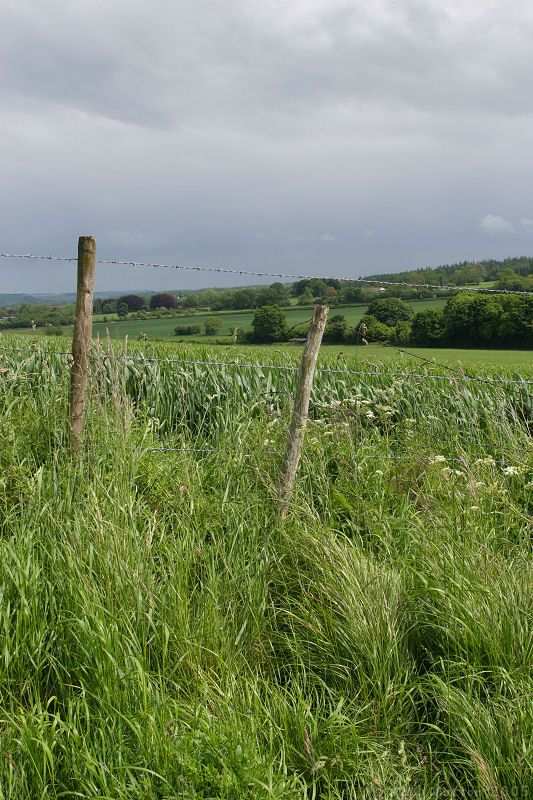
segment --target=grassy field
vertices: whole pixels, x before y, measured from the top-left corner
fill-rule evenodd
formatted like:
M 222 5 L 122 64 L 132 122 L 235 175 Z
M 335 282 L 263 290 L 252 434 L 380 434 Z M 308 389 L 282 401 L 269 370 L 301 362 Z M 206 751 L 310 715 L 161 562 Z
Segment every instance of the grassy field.
M 376 365 L 393 363 L 398 366 L 404 364 L 413 369 L 418 361 L 422 358 L 438 364 L 442 363 L 452 366 L 478 370 L 493 369 L 499 371 L 516 370 L 530 372 L 533 368 L 533 351 L 464 349 L 452 348 L 427 348 L 407 346 L 402 348 L 403 352 L 393 347 L 377 345 L 370 345 L 366 348 L 345 346 L 323 345 L 322 350 L 324 357 L 341 356 L 345 355 L 352 359 L 356 359 L 358 364 L 366 363 Z
M 371 344 L 367 347 L 351 345 L 327 345 L 322 345 L 319 361 L 346 360 L 358 366 L 389 364 L 400 366 L 408 364 L 412 368 L 421 363 L 421 359 L 426 359 L 438 365 L 440 363 L 468 370 L 495 370 L 501 372 L 531 371 L 533 367 L 533 353 L 528 350 L 491 350 L 448 348 L 426 348 L 407 346 L 401 351 L 394 347 Z M 301 351 L 299 346 L 288 344 L 263 345 L 259 347 L 234 343 L 229 339 L 222 345 L 211 345 L 208 337 L 193 338 L 185 344 L 177 340 L 150 340 L 144 346 L 144 351 L 154 347 L 170 359 L 185 346 L 193 353 L 202 353 L 208 350 L 215 361 L 223 355 L 232 359 L 252 357 L 259 361 L 271 358 L 271 354 L 276 352 L 283 353 L 285 359 L 297 360 Z M 50 339 L 41 336 L 39 331 L 28 331 L 24 330 L 17 333 L 18 338 L 27 348 L 29 340 L 36 346 L 42 346 L 43 342 L 50 346 Z M 68 350 L 71 346 L 71 331 L 65 330 L 65 335 L 61 337 L 54 337 L 56 349 Z M 129 335 L 128 347 L 135 345 L 136 340 Z M 0 342 L 10 340 L 12 336 L 4 334 Z
M 235 327 L 245 330 L 250 330 L 254 311 L 243 312 L 228 312 L 211 314 L 207 313 L 203 314 L 194 313 L 181 315 L 177 317 L 167 317 L 159 319 L 119 321 L 104 323 L 96 323 L 93 327 L 93 335 L 105 336 L 107 328 L 112 338 L 123 338 L 127 335 L 131 338 L 135 338 L 142 332 L 146 334 L 150 340 L 176 340 L 174 332 L 176 325 L 203 325 L 211 316 L 219 316 L 224 322 L 219 332 L 219 336 L 229 336 Z M 289 327 L 308 321 L 312 316 L 312 308 L 286 308 L 287 319 Z M 352 306 L 330 311 L 331 315 L 338 313 L 344 315 L 350 325 L 356 324 L 366 312 L 367 306 Z M 439 300 L 417 301 L 412 304 L 417 311 L 429 307 L 444 308 L 445 302 L 444 298 Z
M 69 456 L 67 429 L 68 360 L 64 340 L 42 337 L 34 353 L 0 350 L 0 620 L 2 631 L 0 670 L 0 798 L 170 800 L 177 798 L 323 800 L 524 800 L 533 793 L 531 525 L 533 509 L 532 386 L 451 379 L 444 368 L 408 361 L 384 361 L 373 347 L 343 353 L 324 347 L 320 364 L 378 374 L 317 373 L 303 458 L 289 515 L 282 524 L 275 492 L 289 421 L 296 372 L 277 368 L 297 365 L 300 349 L 210 347 L 131 343 L 118 361 L 96 352 L 92 360 L 85 446 L 77 459 Z M 532 364 L 487 366 L 475 370 L 471 374 L 533 378 Z M 1 347 L 29 348 L 27 336 L 2 336 Z M 233 362 L 227 366 L 179 363 L 175 360 Z M 249 367 L 266 356 L 274 368 Z M 443 380 L 419 378 L 426 370 Z

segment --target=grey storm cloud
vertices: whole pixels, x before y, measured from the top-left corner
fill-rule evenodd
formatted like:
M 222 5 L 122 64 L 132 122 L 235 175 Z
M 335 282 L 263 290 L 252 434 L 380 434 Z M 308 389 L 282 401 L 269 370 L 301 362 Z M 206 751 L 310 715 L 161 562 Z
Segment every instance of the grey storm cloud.
M 146 258 L 257 269 L 355 275 L 488 256 L 500 257 L 526 251 L 531 244 L 533 96 L 529 86 L 533 72 L 533 7 L 529 0 L 364 0 L 181 0 L 128 1 L 4 0 L 0 7 L 0 99 L 2 103 L 0 166 L 3 190 L 0 202 L 0 249 L 72 253 L 79 233 L 96 233 L 101 257 Z M 6 290 L 62 289 L 72 279 L 66 268 L 34 265 L 27 267 L 0 262 L 1 285 Z M 110 270 L 97 276 L 102 288 L 221 283 L 213 278 Z

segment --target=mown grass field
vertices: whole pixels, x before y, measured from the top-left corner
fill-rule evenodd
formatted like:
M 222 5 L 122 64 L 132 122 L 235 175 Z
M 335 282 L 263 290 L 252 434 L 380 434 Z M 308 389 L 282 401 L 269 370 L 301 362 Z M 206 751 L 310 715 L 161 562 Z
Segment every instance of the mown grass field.
M 174 798 L 373 800 L 508 800 L 532 796 L 532 569 L 531 542 L 533 462 L 531 440 L 533 409 L 531 365 L 469 366 L 470 376 L 507 377 L 520 383 L 478 382 L 417 361 L 362 362 L 360 353 L 323 350 L 320 366 L 366 373 L 317 372 L 303 459 L 289 516 L 281 523 L 275 489 L 288 428 L 295 377 L 299 349 L 205 347 L 131 342 L 118 360 L 93 353 L 85 446 L 78 458 L 69 457 L 66 420 L 68 375 L 65 339 L 42 338 L 33 352 L 0 351 L 0 620 L 3 638 L 0 665 L 0 797 L 170 800 Z M 32 348 L 27 336 L 2 336 L 0 347 Z M 272 368 L 251 368 L 267 354 Z M 441 379 L 420 378 L 425 371 Z

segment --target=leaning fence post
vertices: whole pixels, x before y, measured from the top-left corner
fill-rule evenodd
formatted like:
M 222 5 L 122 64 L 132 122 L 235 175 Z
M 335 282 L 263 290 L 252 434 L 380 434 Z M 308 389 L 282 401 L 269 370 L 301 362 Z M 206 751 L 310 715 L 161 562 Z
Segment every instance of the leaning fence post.
M 72 347 L 72 360 L 69 405 L 70 443 L 71 452 L 76 452 L 81 444 L 85 417 L 85 399 L 88 371 L 88 353 L 92 336 L 92 320 L 94 277 L 96 246 L 95 236 L 84 236 L 79 238 L 78 247 L 77 292 L 75 320 Z
M 302 357 L 289 434 L 289 438 L 282 467 L 279 490 L 279 497 L 281 504 L 281 515 L 282 519 L 286 516 L 293 490 L 296 475 L 301 455 L 307 422 L 310 397 L 317 360 L 329 309 L 325 306 L 316 306 Z

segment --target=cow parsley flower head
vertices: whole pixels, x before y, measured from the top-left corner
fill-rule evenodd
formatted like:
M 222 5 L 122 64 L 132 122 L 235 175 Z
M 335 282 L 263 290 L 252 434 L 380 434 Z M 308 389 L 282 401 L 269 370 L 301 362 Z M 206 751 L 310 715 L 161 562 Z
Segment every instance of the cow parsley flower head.
M 503 474 L 509 476 L 515 476 L 521 474 L 522 471 L 523 473 L 523 469 L 519 467 L 513 466 L 508 466 L 503 469 Z
M 486 457 L 484 458 L 479 458 L 473 463 L 476 465 L 481 466 L 485 465 L 486 466 L 494 466 L 495 464 L 495 460 L 491 457 Z

